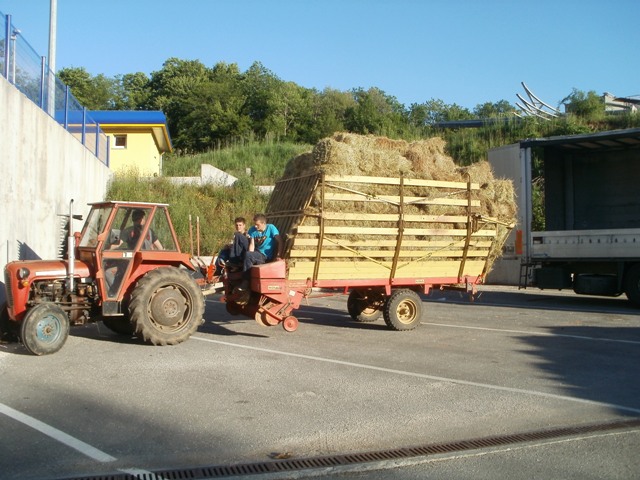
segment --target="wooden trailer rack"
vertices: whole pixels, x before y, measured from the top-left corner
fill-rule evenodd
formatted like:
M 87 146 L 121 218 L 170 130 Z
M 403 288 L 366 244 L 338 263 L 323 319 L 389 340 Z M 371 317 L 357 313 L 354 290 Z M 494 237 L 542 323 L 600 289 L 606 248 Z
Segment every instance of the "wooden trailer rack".
M 498 233 L 499 221 L 482 215 L 479 191 L 481 187 L 478 183 L 389 177 L 338 176 L 320 173 L 280 180 L 273 191 L 266 214 L 269 222 L 276 225 L 284 241 L 283 261 L 252 267 L 251 295 L 239 297 L 235 293 L 233 273 L 226 284 L 226 302 L 229 311 L 254 317 L 259 323 L 269 325 L 283 323 L 285 330 L 296 330 L 298 321 L 291 314 L 303 298 L 311 296 L 314 290 L 323 289 L 324 293 L 349 294 L 347 305 L 351 318 L 361 321 L 373 321 L 382 315 L 390 328 L 400 330 L 414 329 L 420 322 L 422 303 L 417 293 L 427 293 L 434 288 L 457 288 L 473 295 L 478 284 L 482 282 L 492 262 L 499 253 L 505 236 Z

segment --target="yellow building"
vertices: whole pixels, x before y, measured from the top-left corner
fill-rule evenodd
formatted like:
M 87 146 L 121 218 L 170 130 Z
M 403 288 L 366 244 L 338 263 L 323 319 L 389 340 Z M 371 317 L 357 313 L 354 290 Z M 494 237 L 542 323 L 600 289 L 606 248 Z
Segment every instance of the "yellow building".
M 163 153 L 172 151 L 172 146 L 164 113 L 160 111 L 117 111 L 94 111 L 88 112 L 91 117 L 109 137 L 109 167 L 113 172 L 135 171 L 142 176 L 161 176 L 163 163 Z

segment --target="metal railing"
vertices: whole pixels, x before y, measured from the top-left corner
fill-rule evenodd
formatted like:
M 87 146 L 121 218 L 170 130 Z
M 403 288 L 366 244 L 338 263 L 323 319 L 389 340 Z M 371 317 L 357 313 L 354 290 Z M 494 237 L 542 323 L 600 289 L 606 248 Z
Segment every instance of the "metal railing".
M 46 57 L 38 55 L 21 34 L 20 30 L 12 24 L 11 15 L 6 15 L 0 12 L 0 26 L 4 27 L 0 35 L 0 73 L 21 92 L 56 120 L 77 139 L 103 163 L 108 166 L 110 153 L 108 136 L 102 131 L 99 124 L 93 120 L 87 110 L 71 93 L 69 87 L 60 81 L 49 69 Z

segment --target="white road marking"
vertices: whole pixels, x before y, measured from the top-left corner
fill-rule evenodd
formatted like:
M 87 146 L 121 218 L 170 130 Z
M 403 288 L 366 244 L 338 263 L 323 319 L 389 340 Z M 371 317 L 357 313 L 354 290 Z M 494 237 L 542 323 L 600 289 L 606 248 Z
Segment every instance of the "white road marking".
M 497 328 L 479 327 L 467 325 L 462 325 L 444 324 L 432 322 L 421 322 L 421 325 L 431 325 L 445 327 L 491 331 L 503 333 L 512 333 L 529 335 L 571 338 L 584 340 L 610 342 L 640 345 L 640 341 L 594 337 L 553 333 L 522 330 L 503 329 Z M 339 316 L 344 317 L 348 317 L 347 315 L 341 312 L 331 313 L 317 312 L 313 312 L 313 316 L 319 315 L 333 317 Z M 307 318 L 313 323 L 313 318 L 309 317 Z M 303 318 L 299 316 L 298 319 Z
M 102 463 L 113 462 L 116 458 L 88 444 L 65 433 L 47 424 L 14 409 L 4 404 L 0 403 L 0 413 L 5 415 L 38 431 L 61 443 L 62 443 L 76 450 L 86 456 Z
M 531 390 L 483 383 L 453 378 L 425 374 L 350 362 L 328 358 L 301 354 L 270 349 L 239 344 L 196 336 L 190 337 L 196 340 L 250 350 L 259 351 L 279 355 L 346 366 L 399 375 L 451 383 L 455 384 L 513 393 L 531 395 L 546 398 L 572 402 L 604 407 L 640 414 L 640 409 L 626 406 L 608 403 Z

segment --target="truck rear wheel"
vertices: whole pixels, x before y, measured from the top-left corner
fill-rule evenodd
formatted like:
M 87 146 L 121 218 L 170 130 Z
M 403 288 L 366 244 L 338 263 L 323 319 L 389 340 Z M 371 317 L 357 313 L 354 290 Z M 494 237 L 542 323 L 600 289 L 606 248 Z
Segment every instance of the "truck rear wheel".
M 347 302 L 347 306 L 348 312 L 352 319 L 359 322 L 372 322 L 376 320 L 381 316 L 382 312 L 380 308 L 382 304 L 378 302 L 372 292 L 360 290 L 352 290 L 349 295 Z
M 422 302 L 418 294 L 412 290 L 408 289 L 402 289 L 392 292 L 384 307 L 384 318 L 385 322 L 390 328 L 398 331 L 415 329 L 420 322 L 422 315 Z
M 29 310 L 22 321 L 21 330 L 21 340 L 27 350 L 34 355 L 44 355 L 54 353 L 61 349 L 68 337 L 70 327 L 68 315 L 57 305 L 53 303 L 47 302 L 38 305 Z
M 630 301 L 636 305 L 640 306 L 640 263 L 637 263 L 630 268 L 627 272 L 625 276 L 624 285 L 624 290 L 627 297 Z
M 163 267 L 148 272 L 137 283 L 132 293 L 129 308 L 131 322 L 135 328 L 135 334 L 144 341 L 156 345 L 171 345 L 180 343 L 187 340 L 197 329 L 201 323 L 204 311 L 204 298 L 196 283 L 185 270 L 172 267 Z

